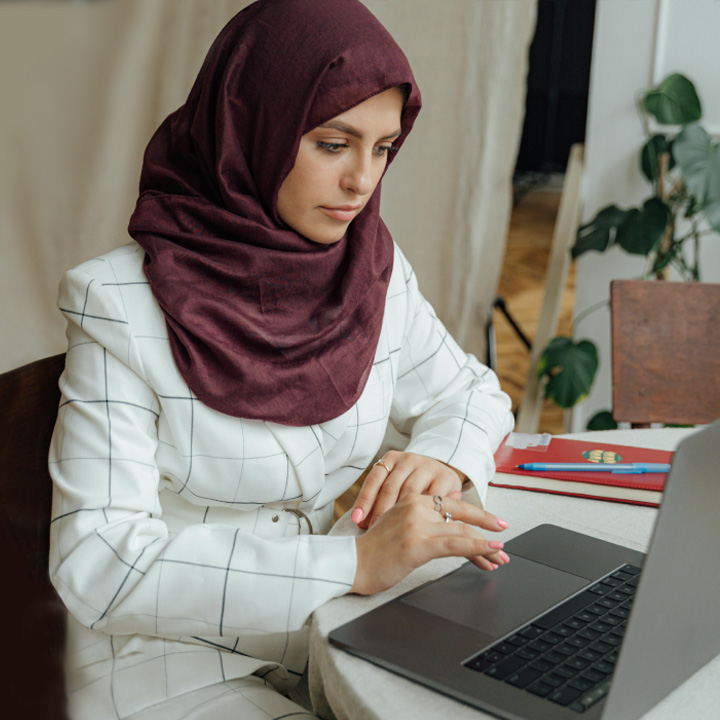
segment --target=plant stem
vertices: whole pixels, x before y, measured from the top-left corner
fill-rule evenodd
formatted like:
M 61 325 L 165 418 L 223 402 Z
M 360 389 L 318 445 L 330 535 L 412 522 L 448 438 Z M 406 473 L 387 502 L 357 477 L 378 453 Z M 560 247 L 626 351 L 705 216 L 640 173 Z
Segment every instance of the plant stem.
M 571 335 L 574 335 L 574 332 L 581 320 L 582 320 L 588 315 L 597 310 L 603 306 L 609 306 L 610 304 L 609 300 L 604 300 L 599 302 L 592 305 L 581 312 L 572 320 L 571 325 Z

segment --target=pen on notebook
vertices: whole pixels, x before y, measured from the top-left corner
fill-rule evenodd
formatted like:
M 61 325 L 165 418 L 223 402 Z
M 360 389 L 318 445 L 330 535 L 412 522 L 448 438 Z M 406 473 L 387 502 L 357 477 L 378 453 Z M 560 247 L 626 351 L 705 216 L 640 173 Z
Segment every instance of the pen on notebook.
M 590 462 L 586 463 L 543 463 L 534 462 L 517 465 L 518 469 L 534 471 L 557 471 L 561 472 L 582 471 L 598 471 L 629 474 L 652 473 L 667 473 L 670 469 L 670 465 L 662 463 L 644 463 L 640 462 L 630 463 L 594 463 Z

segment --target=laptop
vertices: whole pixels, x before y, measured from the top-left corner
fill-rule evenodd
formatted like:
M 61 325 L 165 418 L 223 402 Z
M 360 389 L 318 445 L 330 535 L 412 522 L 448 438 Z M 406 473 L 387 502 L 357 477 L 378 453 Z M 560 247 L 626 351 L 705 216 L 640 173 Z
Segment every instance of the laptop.
M 717 607 L 720 600 L 720 477 L 720 421 L 684 439 L 675 453 L 647 555 L 631 549 L 551 525 L 541 525 L 505 543 L 511 562 L 488 574 L 469 563 L 436 580 L 423 585 L 330 632 L 329 641 L 348 652 L 500 718 L 516 720 L 560 720 L 576 718 L 636 720 L 720 652 L 720 626 Z

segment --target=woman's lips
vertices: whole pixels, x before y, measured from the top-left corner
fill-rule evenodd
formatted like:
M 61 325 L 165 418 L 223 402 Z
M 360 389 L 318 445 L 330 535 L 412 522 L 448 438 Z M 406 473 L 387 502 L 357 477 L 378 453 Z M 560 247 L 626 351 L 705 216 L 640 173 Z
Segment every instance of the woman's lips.
M 355 218 L 361 207 L 360 205 L 343 205 L 330 207 L 321 206 L 320 210 L 329 217 L 339 221 L 348 222 Z

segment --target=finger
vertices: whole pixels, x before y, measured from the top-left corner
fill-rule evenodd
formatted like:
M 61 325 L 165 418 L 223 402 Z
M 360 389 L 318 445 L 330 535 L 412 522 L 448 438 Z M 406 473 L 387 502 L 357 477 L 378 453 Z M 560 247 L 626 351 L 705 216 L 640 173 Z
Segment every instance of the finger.
M 445 496 L 443 500 L 443 512 L 450 512 L 454 520 L 459 520 L 465 523 L 491 531 L 499 532 L 508 528 L 510 524 L 486 510 L 477 506 L 449 496 Z
M 387 477 L 376 497 L 374 505 L 370 511 L 365 526 L 370 527 L 388 510 L 398 502 L 400 493 L 408 477 L 406 468 L 401 467 L 396 467 Z
M 374 504 L 378 493 L 383 485 L 389 474 L 385 466 L 376 463 L 370 470 L 367 475 L 357 496 L 352 508 L 351 517 L 352 521 L 359 524 L 369 516 L 370 511 Z M 393 468 L 388 461 L 387 466 L 391 469 Z
M 457 492 L 461 497 L 461 484 L 456 474 L 451 471 L 435 477 L 429 486 L 427 492 L 430 495 L 451 496 Z
M 430 486 L 433 484 L 435 477 L 434 473 L 426 468 L 415 468 L 407 477 L 400 490 L 398 499 L 401 500 L 411 494 L 431 494 L 429 491 Z
M 503 549 L 505 544 L 501 540 L 485 538 L 475 527 L 462 523 L 454 522 L 451 517 L 448 521 L 441 517 L 438 521 L 433 523 L 425 529 L 425 534 L 431 542 L 447 543 L 457 541 L 459 547 L 463 548 L 463 555 L 469 559 L 470 555 L 488 557 L 493 563 L 502 564 L 509 562 L 509 558 Z M 462 545 L 462 541 L 466 541 L 467 545 Z

